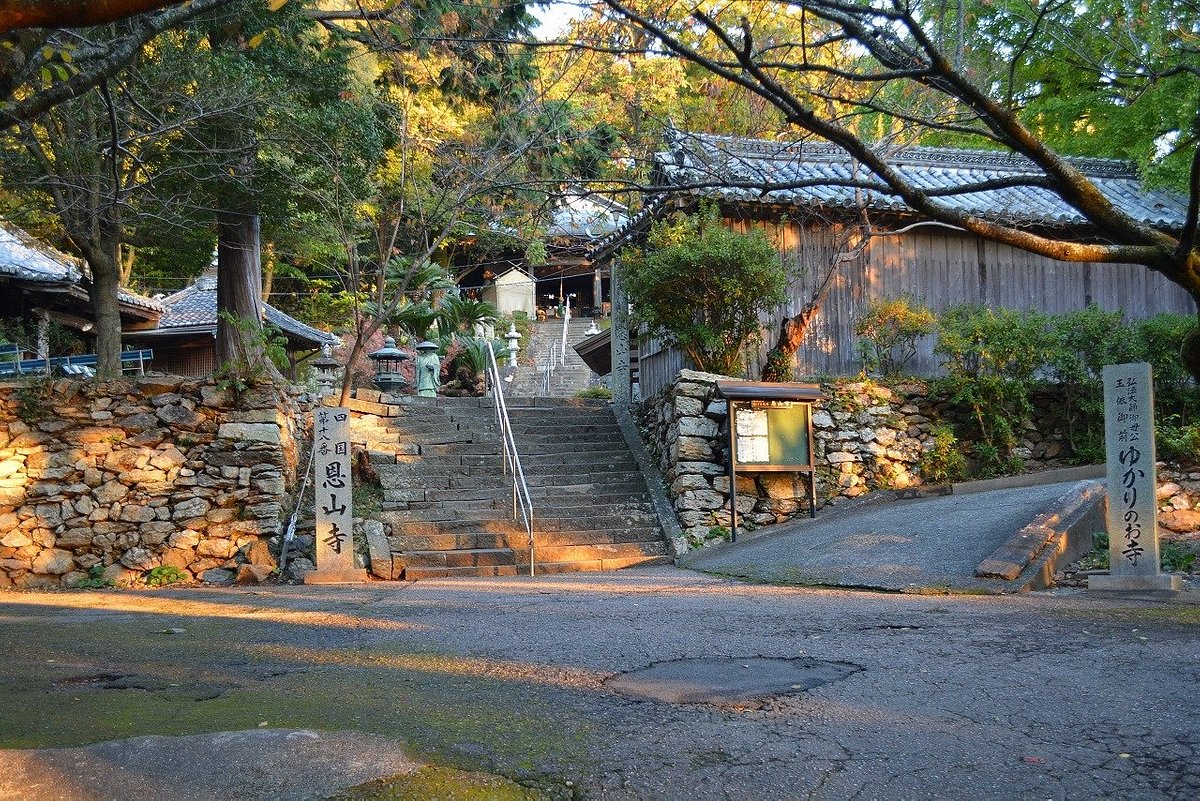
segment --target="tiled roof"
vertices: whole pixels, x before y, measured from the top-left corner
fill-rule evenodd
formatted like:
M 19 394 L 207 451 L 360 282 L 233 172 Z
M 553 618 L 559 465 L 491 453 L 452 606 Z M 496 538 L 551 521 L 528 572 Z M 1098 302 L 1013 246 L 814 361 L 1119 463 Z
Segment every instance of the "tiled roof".
M 84 284 L 85 271 L 80 260 L 63 253 L 9 223 L 0 221 L 0 275 L 28 283 L 59 288 L 63 291 L 86 295 Z M 163 309 L 157 301 L 122 288 L 118 293 L 118 299 L 122 304 L 159 313 Z
M 624 226 L 628 219 L 627 209 L 614 201 L 599 195 L 591 195 L 580 192 L 567 192 L 554 208 L 551 223 L 547 231 L 549 237 L 566 237 L 580 239 L 592 239 L 607 235 Z
M 690 193 L 714 199 L 760 202 L 799 206 L 855 207 L 856 189 L 836 182 L 879 181 L 871 171 L 854 163 L 842 149 L 831 144 L 780 142 L 669 130 L 666 150 L 655 156 L 664 186 L 687 186 Z M 887 161 L 916 186 L 927 189 L 957 188 L 979 182 L 1041 176 L 1040 170 L 1028 159 L 1008 153 L 915 147 L 889 154 Z M 1096 186 L 1125 213 L 1144 223 L 1164 229 L 1182 228 L 1187 203 L 1177 193 L 1144 187 L 1129 164 L 1115 160 L 1070 158 L 1066 159 L 1095 182 Z M 938 203 L 978 216 L 1002 221 L 1051 225 L 1084 225 L 1089 221 L 1052 191 L 1038 187 L 1019 186 L 938 197 Z M 875 191 L 865 194 L 869 208 L 894 211 L 908 210 L 904 202 L 893 194 Z M 767 191 L 771 186 L 786 187 Z
M 217 322 L 217 279 L 210 275 L 203 275 L 186 288 L 165 298 L 161 301 L 166 310 L 160 319 L 156 330 L 160 331 L 175 328 L 204 327 L 215 327 Z M 332 334 L 318 330 L 301 322 L 264 302 L 265 321 L 295 338 L 308 341 L 318 345 L 326 343 L 337 344 L 339 340 Z
M 64 254 L 44 243 L 37 240 L 22 230 L 4 222 L 0 222 L 0 274 L 23 281 L 68 285 L 78 283 L 82 277 L 78 260 Z

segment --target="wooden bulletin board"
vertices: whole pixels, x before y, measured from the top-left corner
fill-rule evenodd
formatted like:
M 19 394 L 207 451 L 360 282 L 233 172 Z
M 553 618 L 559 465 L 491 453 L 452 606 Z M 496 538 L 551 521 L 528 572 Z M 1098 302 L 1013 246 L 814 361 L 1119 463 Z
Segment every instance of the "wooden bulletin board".
M 734 457 L 740 467 L 747 469 L 789 471 L 794 470 L 807 470 L 812 468 L 812 448 L 810 440 L 811 403 L 786 401 L 729 401 L 734 420 Z
M 737 525 L 737 502 L 736 481 L 738 472 L 791 472 L 808 474 L 810 514 L 815 517 L 816 500 L 812 424 L 813 402 L 823 397 L 818 388 L 811 385 L 761 382 L 718 381 L 718 391 L 728 400 L 730 458 L 729 467 L 731 491 L 731 523 L 735 540 Z

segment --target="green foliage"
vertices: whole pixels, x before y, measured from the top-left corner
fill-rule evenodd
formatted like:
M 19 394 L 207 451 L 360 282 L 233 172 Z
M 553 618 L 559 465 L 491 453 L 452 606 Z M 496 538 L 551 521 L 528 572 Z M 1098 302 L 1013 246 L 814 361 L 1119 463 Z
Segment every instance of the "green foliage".
M 261 354 L 270 360 L 276 367 L 283 368 L 287 366 L 286 338 L 271 325 L 256 325 L 255 321 L 243 319 L 229 312 L 220 311 L 219 318 L 237 329 L 239 336 L 245 344 L 241 355 L 235 361 L 220 365 L 213 373 L 217 388 L 222 391 L 232 391 L 236 396 L 269 379 L 269 373 L 263 359 L 256 358 L 254 354 Z
M 464 334 L 455 334 L 452 343 L 454 347 L 448 351 L 447 370 L 451 376 L 457 377 L 460 371 L 466 370 L 471 377 L 478 377 L 483 375 L 488 365 L 487 349 L 491 347 L 498 360 L 503 353 L 503 342 Z
M 143 577 L 145 584 L 152 587 L 161 587 L 190 581 L 190 575 L 176 567 L 168 565 L 159 565 L 147 571 Z
M 75 582 L 72 586 L 77 589 L 101 589 L 113 587 L 115 583 L 110 579 L 103 578 L 104 564 L 97 563 L 88 570 L 87 578 L 81 579 Z
M 1200 422 L 1183 423 L 1181 415 L 1174 414 L 1156 418 L 1155 435 L 1158 458 L 1193 463 L 1200 461 Z
M 664 221 L 652 227 L 645 251 L 626 251 L 623 255 L 629 292 L 638 319 L 650 325 L 651 330 L 687 353 L 698 370 L 734 376 L 740 370 L 743 350 L 760 342 L 762 332 L 759 315 L 785 300 L 786 277 L 777 252 L 761 230 L 742 235 L 722 225 L 715 209 L 710 208 L 697 215 Z
M 1160 564 L 1162 571 L 1170 573 L 1175 572 L 1185 573 L 1190 572 L 1197 559 L 1197 554 L 1175 541 L 1168 541 L 1161 544 L 1160 557 Z
M 1191 571 L 1197 560 L 1197 553 L 1177 541 L 1160 541 L 1160 566 L 1162 571 L 1169 573 L 1181 572 L 1186 573 Z M 1110 539 L 1106 531 L 1093 532 L 1093 549 L 1080 560 L 1079 567 L 1086 570 L 1102 570 L 1110 568 Z
M 854 332 L 860 339 L 858 344 L 866 371 L 880 373 L 886 376 L 899 374 L 917 352 L 917 340 L 934 332 L 937 326 L 937 319 L 932 311 L 913 297 L 903 295 L 896 298 L 871 301 L 862 315 L 855 321 Z
M 962 479 L 966 474 L 966 461 L 957 438 L 951 426 L 941 423 L 932 429 L 930 439 L 930 447 L 923 453 L 919 467 L 920 473 L 926 481 L 934 483 L 945 483 Z
M 1094 306 L 1050 318 L 1051 347 L 1048 353 L 1047 377 L 1060 388 L 1067 428 L 1067 439 L 1077 460 L 1087 464 L 1104 459 L 1102 374 L 1103 365 L 1130 362 L 1136 359 L 1136 343 L 1124 323 L 1122 312 L 1105 312 Z
M 51 382 L 49 378 L 43 375 L 25 379 L 15 391 L 14 396 L 17 402 L 16 414 L 23 422 L 32 425 L 44 419 L 48 411 L 47 402 L 49 397 Z
M 936 352 L 944 356 L 943 365 L 948 374 L 941 382 L 951 400 L 967 409 L 974 423 L 975 453 L 978 473 L 984 476 L 1017 471 L 1021 463 L 1012 457 L 1012 449 L 1019 443 L 1019 432 L 1032 411 L 1030 396 L 1036 372 L 1046 363 L 1051 343 L 1046 317 L 1033 312 L 1020 313 L 1005 309 L 993 309 L 975 306 L 959 306 L 947 310 L 939 320 Z
M 613 396 L 612 390 L 608 387 L 604 386 L 594 386 L 578 391 L 575 395 L 576 398 L 585 399 L 596 399 L 611 400 Z

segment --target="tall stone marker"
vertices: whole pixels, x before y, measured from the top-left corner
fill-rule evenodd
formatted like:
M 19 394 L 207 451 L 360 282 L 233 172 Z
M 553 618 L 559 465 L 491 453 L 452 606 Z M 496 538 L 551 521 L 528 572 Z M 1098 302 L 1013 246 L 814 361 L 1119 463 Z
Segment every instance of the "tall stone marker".
M 365 569 L 356 569 L 354 556 L 352 492 L 349 427 L 350 410 L 343 408 L 318 407 L 314 414 L 314 478 L 316 537 L 316 570 L 305 575 L 305 583 L 348 583 L 368 580 Z
M 1152 379 L 1150 366 L 1147 362 L 1105 366 L 1103 371 L 1107 474 L 1107 529 L 1109 537 L 1110 575 L 1089 576 L 1088 589 L 1126 591 L 1181 590 L 1181 576 L 1161 573 L 1157 524 L 1156 479 Z

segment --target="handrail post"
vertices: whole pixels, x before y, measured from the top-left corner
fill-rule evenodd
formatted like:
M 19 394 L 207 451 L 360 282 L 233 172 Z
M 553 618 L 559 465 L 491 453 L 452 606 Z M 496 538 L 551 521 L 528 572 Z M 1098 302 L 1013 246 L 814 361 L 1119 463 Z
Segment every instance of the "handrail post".
M 494 352 L 489 344 L 487 369 L 490 375 L 494 389 L 494 403 L 501 432 L 503 455 L 502 460 L 506 468 L 511 464 L 513 477 L 514 520 L 517 520 L 518 510 L 523 518 L 527 532 L 527 541 L 530 552 L 530 576 L 535 576 L 535 542 L 533 530 L 533 506 L 531 497 L 517 450 L 500 378 L 499 371 Z

